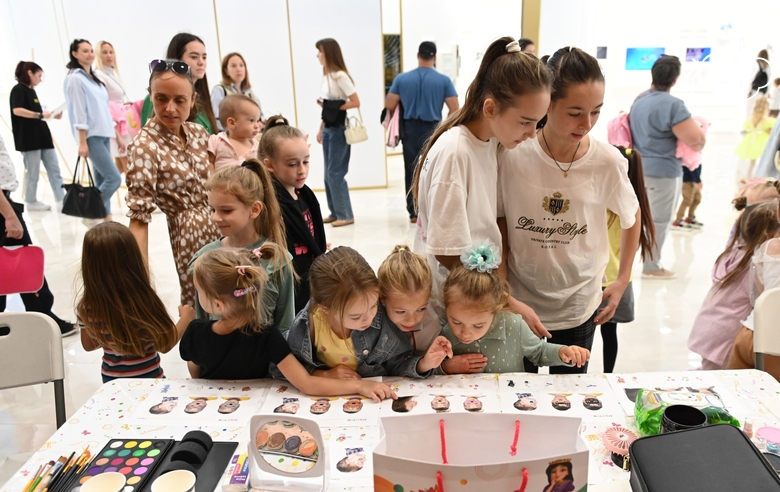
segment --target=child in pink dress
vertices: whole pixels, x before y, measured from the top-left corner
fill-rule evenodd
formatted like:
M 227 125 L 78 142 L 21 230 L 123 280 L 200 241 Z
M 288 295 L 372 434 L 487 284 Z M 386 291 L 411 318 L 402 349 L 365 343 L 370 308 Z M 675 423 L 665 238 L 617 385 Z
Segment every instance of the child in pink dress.
M 215 135 L 210 136 L 208 142 L 208 149 L 209 159 L 212 165 L 212 173 L 226 166 L 239 166 L 247 159 L 257 157 L 259 143 L 256 138 L 260 131 L 261 121 L 261 113 L 260 108 L 254 100 L 244 95 L 229 95 L 220 103 L 219 112 L 220 123 L 226 130 Z
M 780 224 L 777 219 L 777 202 L 773 200 L 746 206 L 747 199 L 743 197 L 735 200 L 738 210 L 744 209 L 744 213 L 737 219 L 736 232 L 730 240 L 725 250 L 717 259 L 712 274 L 713 283 L 694 322 L 688 341 L 688 349 L 702 356 L 702 370 L 719 370 L 725 368 L 735 340 L 744 320 L 751 311 L 749 267 L 755 250 L 764 242 L 780 233 Z

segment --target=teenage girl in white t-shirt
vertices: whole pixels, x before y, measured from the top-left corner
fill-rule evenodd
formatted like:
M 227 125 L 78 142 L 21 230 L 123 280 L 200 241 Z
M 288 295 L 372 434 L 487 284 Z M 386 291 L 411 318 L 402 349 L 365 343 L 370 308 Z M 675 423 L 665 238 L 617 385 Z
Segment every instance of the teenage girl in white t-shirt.
M 511 149 L 536 133 L 536 124 L 544 115 L 550 99 L 550 73 L 535 56 L 521 52 L 518 43 L 510 37 L 503 37 L 492 43 L 485 52 L 478 73 L 468 89 L 463 107 L 451 115 L 437 127 L 419 158 L 412 187 L 418 214 L 414 246 L 415 252 L 426 255 L 434 275 L 431 303 L 442 318 L 444 314 L 440 288 L 451 268 L 458 264 L 461 252 L 487 239 L 499 245 L 501 237 L 496 221 L 497 185 L 498 174 L 496 152 L 499 145 Z M 534 313 L 530 310 L 522 315 L 537 334 L 544 334 L 543 328 L 530 317 Z
M 553 72 L 553 87 L 546 119 L 541 122 L 538 137 L 519 146 L 499 152 L 499 197 L 498 208 L 507 261 L 508 279 L 514 296 L 533 308 L 546 328 L 552 332 L 552 342 L 564 345 L 578 345 L 590 350 L 596 326 L 610 320 L 628 283 L 639 240 L 641 225 L 638 202 L 628 177 L 626 161 L 616 148 L 592 138 L 587 134 L 597 122 L 604 97 L 604 78 L 596 59 L 579 49 L 566 47 L 550 56 L 547 65 Z M 601 285 L 610 254 L 607 208 L 619 217 L 622 229 L 619 272 L 616 280 L 602 292 Z M 551 373 L 587 372 L 587 364 L 580 368 L 553 367 Z M 537 372 L 532 364 L 526 363 L 526 371 Z

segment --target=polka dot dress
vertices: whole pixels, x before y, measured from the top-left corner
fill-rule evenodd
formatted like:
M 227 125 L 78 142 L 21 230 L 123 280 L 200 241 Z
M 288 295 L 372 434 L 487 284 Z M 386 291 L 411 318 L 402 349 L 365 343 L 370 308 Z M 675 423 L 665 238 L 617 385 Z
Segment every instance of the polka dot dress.
M 195 305 L 195 290 L 192 276 L 188 271 L 188 264 L 193 255 L 204 246 L 219 238 L 218 230 L 211 221 L 205 186 L 209 170 L 209 163 L 207 151 L 208 134 L 204 128 L 196 123 L 186 122 L 182 126 L 187 142 L 172 134 L 152 117 L 133 140 L 128 149 L 128 167 L 126 181 L 128 189 L 126 199 L 129 210 L 127 217 L 147 223 L 151 222 L 151 214 L 158 206 L 167 217 L 169 233 L 181 290 L 181 304 Z

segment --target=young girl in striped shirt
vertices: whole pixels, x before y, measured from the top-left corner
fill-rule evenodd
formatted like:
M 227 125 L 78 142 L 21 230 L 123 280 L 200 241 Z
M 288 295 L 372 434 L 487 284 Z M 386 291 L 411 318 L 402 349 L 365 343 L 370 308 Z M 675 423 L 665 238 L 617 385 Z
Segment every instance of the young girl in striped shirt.
M 102 348 L 104 353 L 101 369 L 103 383 L 118 378 L 153 378 L 162 377 L 163 373 L 158 352 L 166 353 L 174 347 L 191 320 L 195 318 L 195 310 L 187 305 L 179 307 L 180 321 L 174 324 L 162 301 L 153 289 L 148 271 L 135 238 L 127 227 L 116 222 L 104 222 L 89 230 L 85 235 L 83 243 L 81 273 L 82 285 L 76 308 L 83 349 L 90 351 Z

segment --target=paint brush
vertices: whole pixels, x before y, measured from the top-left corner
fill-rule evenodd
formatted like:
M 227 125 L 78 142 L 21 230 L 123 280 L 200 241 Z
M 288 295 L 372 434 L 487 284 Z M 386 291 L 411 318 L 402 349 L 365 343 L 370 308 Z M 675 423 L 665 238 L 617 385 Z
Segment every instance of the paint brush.
M 39 489 L 45 492 L 48 488 L 49 484 L 53 481 L 55 475 L 65 466 L 67 458 L 65 456 L 61 456 L 57 461 L 54 466 L 50 471 L 39 487 Z
M 66 490 L 67 485 L 70 481 L 73 476 L 76 469 L 79 458 L 78 457 L 71 460 L 68 465 L 67 469 L 63 471 L 57 483 L 57 488 L 51 488 L 51 490 L 55 490 L 59 492 Z
M 67 458 L 61 456 L 60 460 L 64 460 L 62 462 L 62 466 L 58 467 L 58 468 L 53 475 L 46 489 L 44 489 L 44 492 L 48 492 L 50 489 L 54 489 L 55 486 L 64 471 L 67 469 L 70 462 L 73 458 L 76 452 L 72 452 Z
M 24 487 L 21 492 L 27 492 L 30 488 L 30 487 L 41 472 L 43 468 L 43 465 L 40 465 L 36 473 L 28 482 Z
M 36 490 L 43 479 L 44 476 L 50 468 L 54 466 L 54 461 L 49 461 L 48 463 L 44 464 L 40 472 L 36 478 L 32 485 L 28 490 L 28 492 L 33 492 Z

